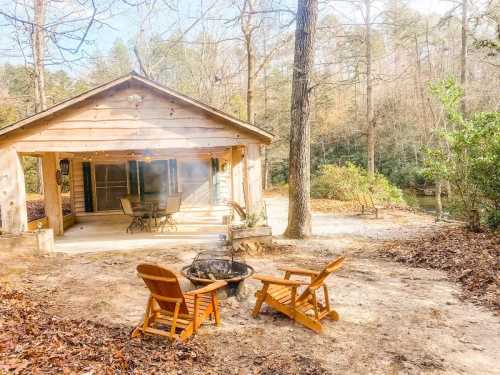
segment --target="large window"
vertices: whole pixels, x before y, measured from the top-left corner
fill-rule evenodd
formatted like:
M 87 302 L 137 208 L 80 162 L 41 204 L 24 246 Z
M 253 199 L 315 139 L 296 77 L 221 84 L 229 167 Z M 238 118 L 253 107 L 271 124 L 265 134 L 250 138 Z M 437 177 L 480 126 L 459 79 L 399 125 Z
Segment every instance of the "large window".
M 148 163 L 143 161 L 129 161 L 129 174 L 130 194 L 139 196 L 143 199 L 154 198 L 165 198 L 169 195 L 174 194 L 178 192 L 177 172 L 177 163 L 175 159 L 167 160 L 156 160 Z
M 168 179 L 168 166 L 167 161 L 160 160 L 143 164 L 144 193 L 147 194 L 157 194 L 168 193 L 168 186 L 169 188 Z
M 159 160 L 148 162 L 132 160 L 125 162 L 107 162 L 103 161 L 82 163 L 83 173 L 83 183 L 86 212 L 117 210 L 121 210 L 120 199 L 128 194 L 138 197 L 144 201 L 151 199 L 163 199 L 170 195 L 178 192 L 177 171 L 177 163 L 175 159 Z
M 96 199 L 97 211 L 116 210 L 120 209 L 120 201 L 119 199 L 128 194 L 128 187 L 127 170 L 125 162 L 118 164 L 95 164 L 95 181 Z
M 180 179 L 182 183 L 182 200 L 184 205 L 189 206 L 205 206 L 210 204 L 209 183 L 210 168 L 208 160 L 183 160 L 180 164 Z

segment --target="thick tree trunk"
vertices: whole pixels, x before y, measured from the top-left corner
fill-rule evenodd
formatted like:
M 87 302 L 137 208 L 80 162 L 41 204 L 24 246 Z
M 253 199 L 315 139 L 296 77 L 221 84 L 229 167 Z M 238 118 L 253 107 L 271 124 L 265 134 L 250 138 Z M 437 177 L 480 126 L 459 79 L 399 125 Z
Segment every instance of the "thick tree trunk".
M 299 0 L 296 21 L 294 65 L 292 87 L 291 120 L 289 166 L 289 201 L 288 224 L 285 235 L 290 238 L 305 238 L 311 235 L 310 190 L 310 126 L 309 122 L 310 106 L 310 87 L 311 73 L 314 61 L 314 49 L 316 34 L 316 27 L 318 8 L 318 0 Z
M 462 16 L 461 39 L 461 69 L 460 82 L 462 87 L 464 91 L 464 95 L 461 102 L 461 112 L 465 117 L 467 109 L 466 100 L 467 94 L 466 90 L 467 82 L 467 41 L 468 23 L 468 19 L 467 0 L 462 0 Z
M 34 24 L 32 43 L 34 65 L 35 109 L 36 112 L 43 111 L 47 106 L 45 91 L 44 61 L 45 53 L 44 25 L 45 19 L 45 0 L 34 0 Z
M 373 118 L 373 98 L 372 75 L 372 63 L 371 40 L 371 22 L 370 18 L 371 6 L 371 0 L 365 0 L 366 15 L 365 24 L 365 37 L 366 59 L 366 116 L 367 138 L 367 149 L 368 153 L 367 158 L 367 165 L 368 175 L 371 179 L 374 175 L 375 169 L 375 124 Z

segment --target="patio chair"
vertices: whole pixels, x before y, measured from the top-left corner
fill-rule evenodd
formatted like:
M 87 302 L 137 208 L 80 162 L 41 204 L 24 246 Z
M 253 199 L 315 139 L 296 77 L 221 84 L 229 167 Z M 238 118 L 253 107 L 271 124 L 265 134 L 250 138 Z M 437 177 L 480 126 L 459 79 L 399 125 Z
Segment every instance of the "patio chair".
M 241 220 L 241 221 L 245 221 L 247 217 L 247 215 L 245 209 L 236 202 L 234 201 L 228 201 L 227 204 L 231 207 L 233 211 L 237 213 Z
M 133 235 L 134 230 L 144 231 L 147 227 L 151 232 L 151 224 L 152 210 L 142 209 L 134 209 L 129 199 L 125 198 L 120 198 L 121 207 L 124 214 L 131 217 L 132 221 L 126 229 L 126 234 L 130 231 Z M 145 219 L 148 219 L 146 224 Z
M 142 334 L 152 334 L 184 341 L 197 331 L 201 324 L 209 318 L 213 319 L 216 325 L 220 326 L 220 312 L 216 294 L 218 289 L 228 284 L 221 280 L 198 289 L 183 293 L 176 275 L 171 271 L 156 265 L 148 264 L 139 264 L 137 268 L 138 276 L 142 278 L 150 292 L 143 321 L 133 330 L 132 337 L 137 337 Z
M 174 218 L 174 214 L 180 211 L 182 200 L 182 193 L 179 193 L 168 196 L 166 200 L 166 205 L 165 209 L 161 210 L 157 210 L 155 218 L 162 220 L 161 227 L 163 231 L 165 226 L 171 227 L 177 229 L 177 224 Z
M 279 269 L 285 272 L 283 279 L 264 275 L 256 274 L 252 276 L 263 283 L 262 289 L 256 293 L 257 301 L 252 313 L 253 317 L 257 317 L 260 311 L 262 304 L 265 303 L 297 322 L 317 333 L 322 332 L 322 328 L 321 320 L 325 317 L 335 321 L 339 320 L 339 316 L 337 312 L 330 307 L 328 289 L 325 283 L 325 279 L 333 272 L 341 267 L 344 261 L 344 257 L 341 257 L 331 262 L 321 271 L 314 271 L 306 269 L 285 267 Z M 310 281 L 307 282 L 289 279 L 292 275 L 296 275 L 310 277 Z M 318 290 L 323 289 L 323 303 L 318 300 Z M 298 288 L 303 285 L 307 285 L 306 289 L 297 297 Z
M 234 201 L 226 201 L 227 205 L 233 210 L 233 214 L 232 216 L 234 219 L 234 213 L 236 213 L 239 217 L 241 221 L 245 222 L 247 219 L 250 213 L 246 211 L 246 209 L 241 206 L 241 205 Z M 254 214 L 258 214 L 264 221 L 267 226 L 268 224 L 267 204 L 263 201 L 261 207 L 253 212 Z

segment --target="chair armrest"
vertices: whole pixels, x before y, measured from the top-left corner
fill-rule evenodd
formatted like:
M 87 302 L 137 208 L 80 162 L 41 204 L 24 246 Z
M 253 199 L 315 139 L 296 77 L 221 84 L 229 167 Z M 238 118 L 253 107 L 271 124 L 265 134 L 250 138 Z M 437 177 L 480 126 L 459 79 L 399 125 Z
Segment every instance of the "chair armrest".
M 212 292 L 218 289 L 227 285 L 227 282 L 222 280 L 218 280 L 204 287 L 203 287 L 184 293 L 186 295 L 193 295 L 204 294 Z
M 320 274 L 320 271 L 315 271 L 301 268 L 287 267 L 279 267 L 278 270 L 290 273 L 290 274 L 306 276 L 316 276 Z
M 304 282 L 300 281 L 283 279 L 265 275 L 258 274 L 254 274 L 252 278 L 262 281 L 263 283 L 267 283 L 286 286 L 298 286 L 310 284 L 308 282 Z

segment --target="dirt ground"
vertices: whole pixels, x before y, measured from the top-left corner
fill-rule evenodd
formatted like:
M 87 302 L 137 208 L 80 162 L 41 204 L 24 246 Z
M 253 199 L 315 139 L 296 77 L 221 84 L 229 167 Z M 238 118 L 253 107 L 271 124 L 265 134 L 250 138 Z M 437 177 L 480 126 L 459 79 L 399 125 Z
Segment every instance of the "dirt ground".
M 278 276 L 277 267 L 287 265 L 317 269 L 340 254 L 347 257 L 346 266 L 328 280 L 332 303 L 342 318 L 337 322 L 325 321 L 324 332 L 318 336 L 265 307 L 257 320 L 249 314 L 255 302 L 254 292 L 261 286 L 256 280 L 248 280 L 243 295 L 221 301 L 222 327 L 204 326 L 192 340 L 209 349 L 227 365 L 220 373 L 251 374 L 255 365 L 272 360 L 277 353 L 291 361 L 318 362 L 327 372 L 343 374 L 498 374 L 500 359 L 500 322 L 493 312 L 461 300 L 459 284 L 449 282 L 444 272 L 413 268 L 378 257 L 375 250 L 385 241 L 407 238 L 420 233 L 437 229 L 430 217 L 402 211 L 384 212 L 384 219 L 350 215 L 315 214 L 313 220 L 319 229 L 311 241 L 287 241 L 277 236 L 276 244 L 293 244 L 280 253 L 255 257 L 246 256 L 245 260 L 259 272 Z M 53 303 L 51 314 L 74 319 L 88 319 L 107 324 L 126 324 L 131 328 L 141 320 L 148 292 L 135 274 L 135 266 L 141 262 L 157 263 L 178 270 L 191 261 L 197 252 L 214 247 L 215 245 L 173 246 L 157 249 L 87 253 L 71 255 L 61 253 L 42 257 L 14 257 L 10 254 L 1 255 L 0 281 L 9 285 L 27 287 L 39 298 L 49 298 Z M 275 234 L 282 223 L 281 210 L 271 218 Z M 273 209 L 281 208 L 282 201 L 272 201 Z

